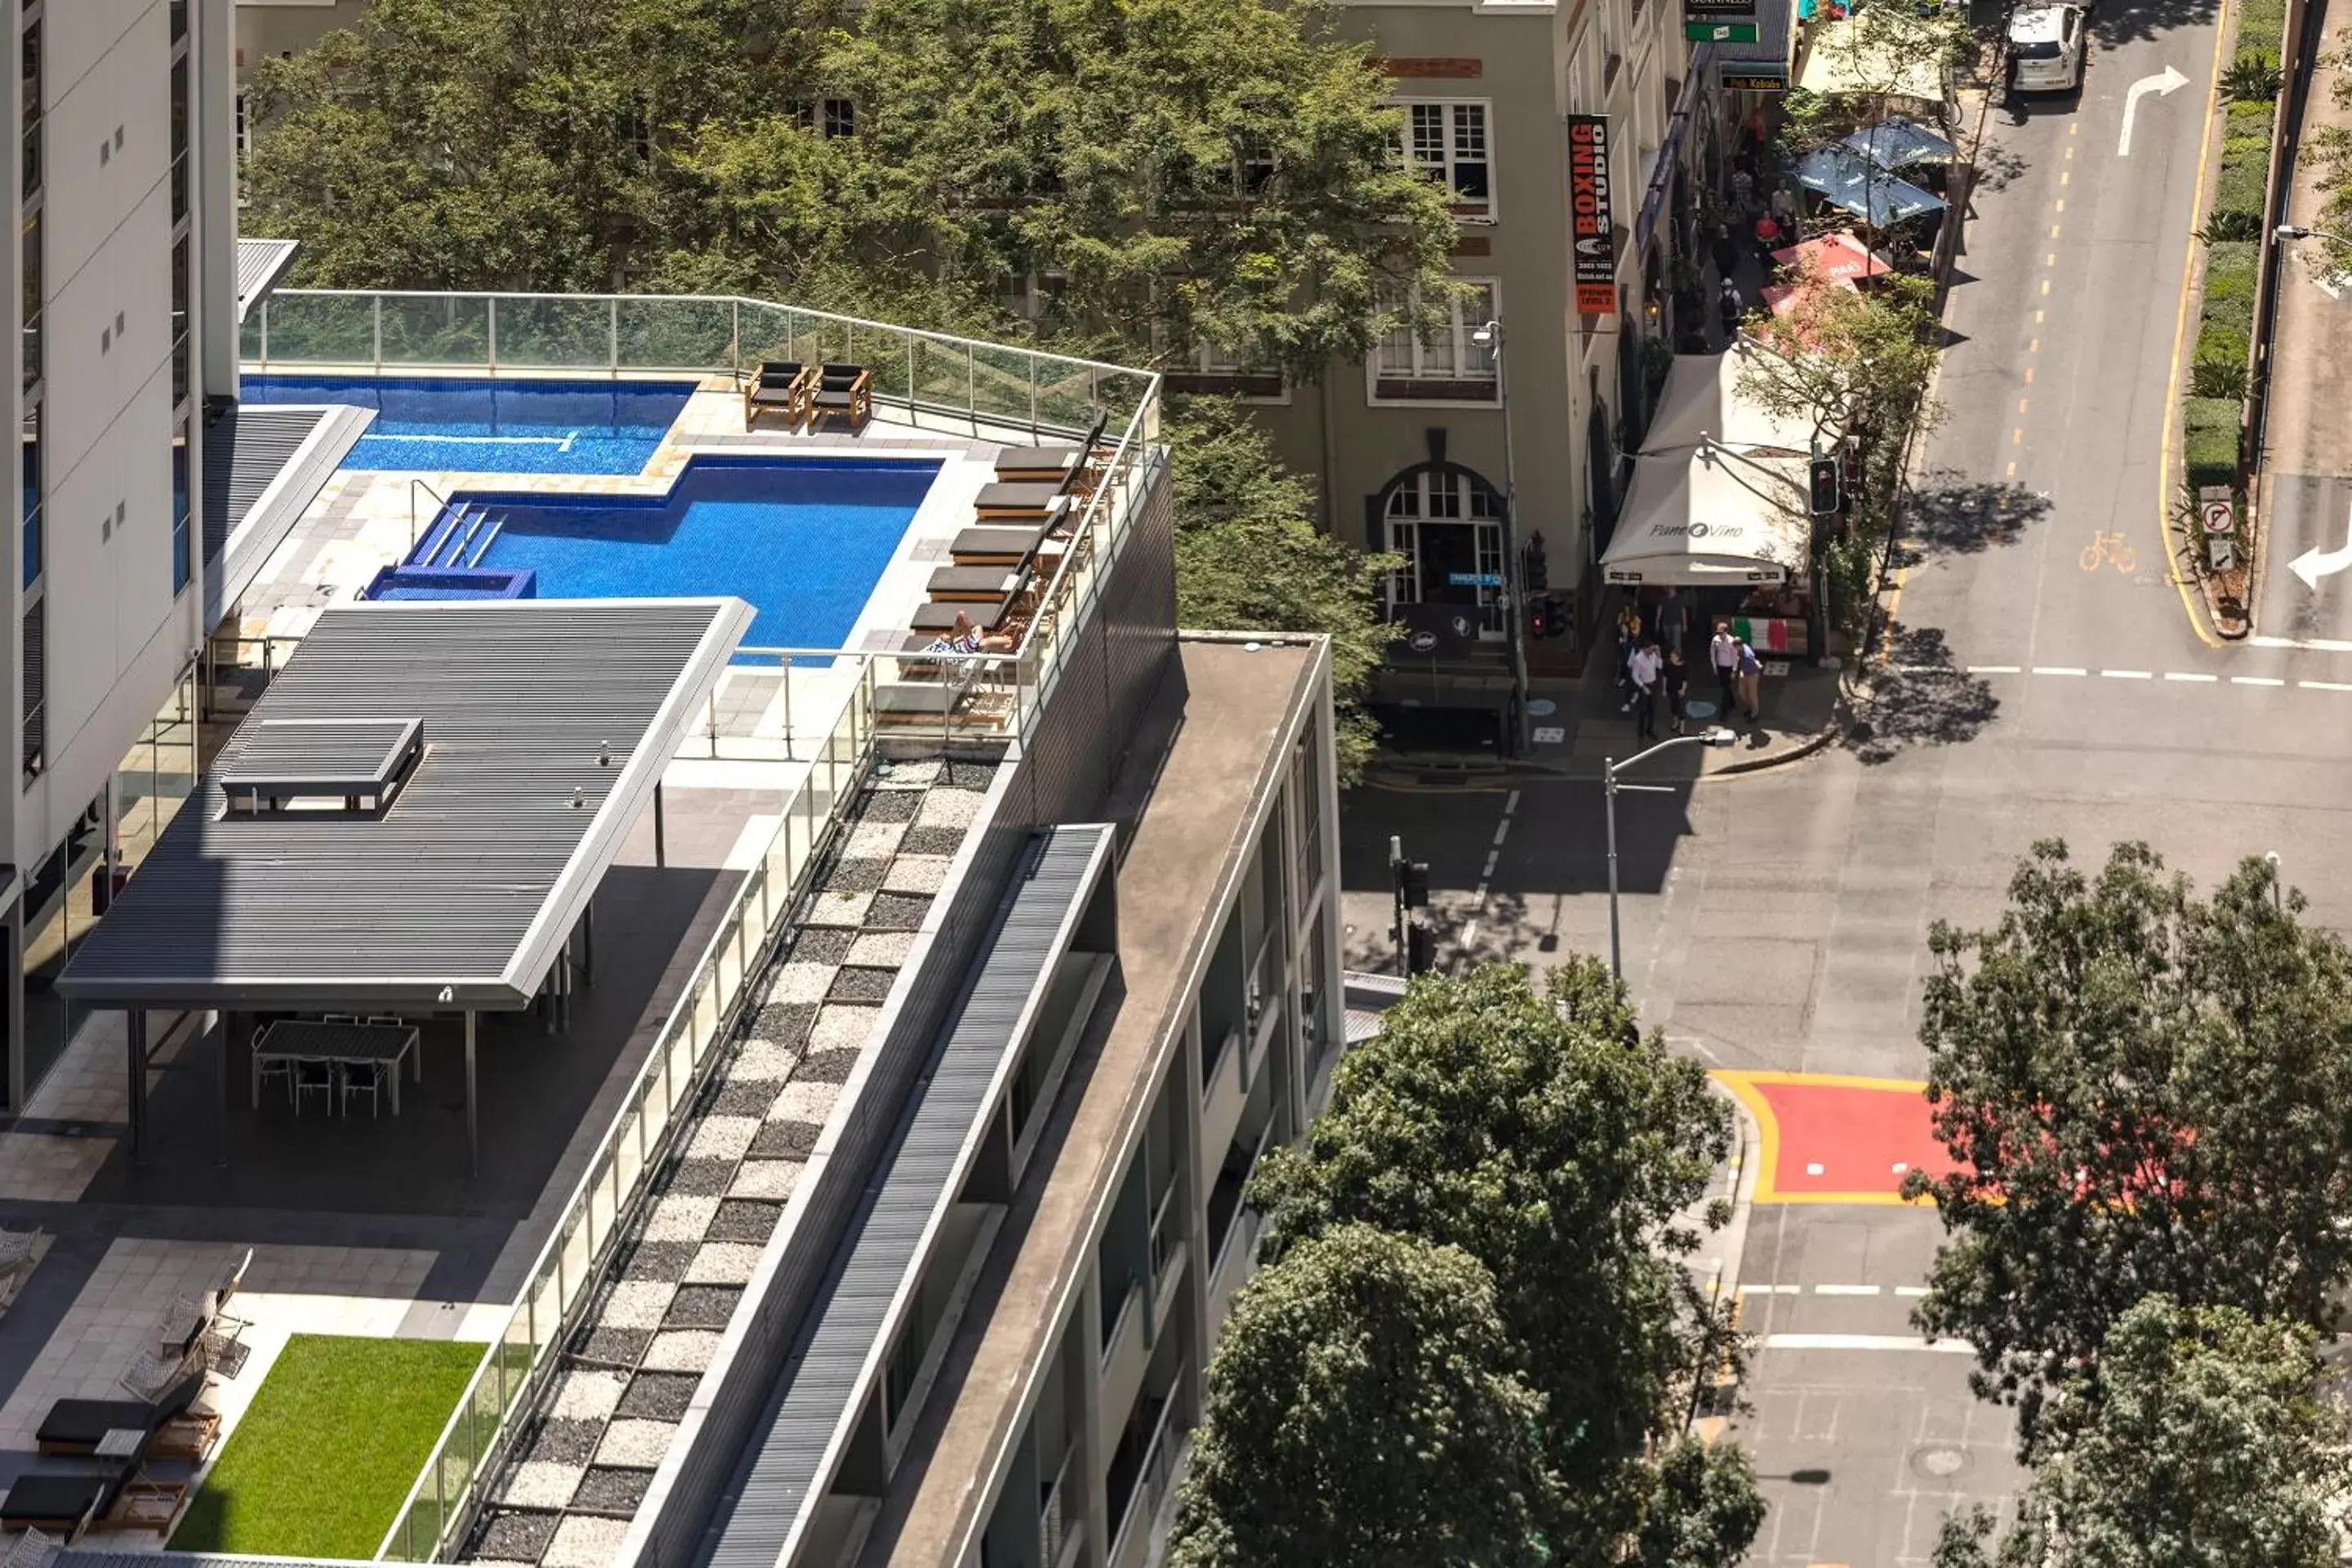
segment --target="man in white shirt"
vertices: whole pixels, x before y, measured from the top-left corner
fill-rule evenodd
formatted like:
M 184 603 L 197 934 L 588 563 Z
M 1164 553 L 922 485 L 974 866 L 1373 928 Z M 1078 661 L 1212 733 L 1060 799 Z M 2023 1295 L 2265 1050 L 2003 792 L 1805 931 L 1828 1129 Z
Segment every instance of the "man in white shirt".
M 1655 741 L 1658 684 L 1662 668 L 1662 659 L 1656 643 L 1643 643 L 1629 661 L 1629 673 L 1636 689 L 1637 738 L 1643 741 Z
M 1738 665 L 1740 641 L 1733 633 L 1728 621 L 1718 621 L 1709 648 L 1711 665 L 1718 681 L 1719 697 L 1717 712 L 1727 722 L 1734 704 Z

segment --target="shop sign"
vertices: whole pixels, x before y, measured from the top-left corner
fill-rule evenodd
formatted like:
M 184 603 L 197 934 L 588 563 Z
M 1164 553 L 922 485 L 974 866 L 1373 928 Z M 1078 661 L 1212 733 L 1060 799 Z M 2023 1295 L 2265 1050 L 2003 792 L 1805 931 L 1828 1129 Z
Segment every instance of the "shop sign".
M 1500 574 L 1453 572 L 1448 574 L 1448 584 L 1452 586 L 1463 586 L 1499 588 L 1504 584 Z
M 1753 22 L 1720 22 L 1706 20 L 1696 20 L 1685 22 L 1685 41 L 1724 43 L 1752 44 L 1759 42 L 1759 26 Z
M 1685 24 L 1706 21 L 1755 20 L 1759 13 L 1758 0 L 1683 0 L 1682 11 Z
M 1783 92 L 1789 87 L 1789 68 L 1782 62 L 1726 62 L 1720 66 L 1720 84 L 1727 90 L 1744 90 L 1764 92 Z
M 1570 115 L 1568 121 L 1570 200 L 1576 307 L 1580 315 L 1611 317 L 1617 312 L 1616 255 L 1610 180 L 1608 121 L 1605 116 Z

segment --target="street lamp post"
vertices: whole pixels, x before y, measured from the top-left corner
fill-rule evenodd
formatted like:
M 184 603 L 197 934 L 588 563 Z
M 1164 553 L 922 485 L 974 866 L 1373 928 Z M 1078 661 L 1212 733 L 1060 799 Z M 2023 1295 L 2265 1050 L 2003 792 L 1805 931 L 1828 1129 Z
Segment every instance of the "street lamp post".
M 1503 552 L 1505 588 L 1501 596 L 1506 618 L 1511 669 L 1514 715 L 1508 742 L 1514 755 L 1525 755 L 1529 748 L 1528 681 L 1525 643 L 1528 606 L 1525 595 L 1525 569 L 1518 553 L 1515 447 L 1510 413 L 1504 327 L 1499 319 L 1490 319 L 1473 331 L 1473 342 L 1489 349 L 1494 356 L 1504 437 L 1506 489 L 1503 511 Z
M 1719 725 L 1697 735 L 1674 737 L 1657 743 L 1622 763 L 1604 757 L 1604 791 L 1610 925 L 1610 953 L 1612 979 L 1622 979 L 1619 902 L 1619 863 L 1616 825 L 1615 800 L 1620 788 L 1664 792 L 1671 786 L 1633 784 L 1621 785 L 1618 774 L 1650 758 L 1680 746 L 1696 744 L 1718 748 L 1732 745 L 1737 740 L 1736 732 Z
M 2352 240 L 2331 232 L 2296 225 L 2282 224 L 2273 228 L 2273 237 L 2275 240 L 2284 242 L 2315 237 L 2338 245 L 2352 247 Z

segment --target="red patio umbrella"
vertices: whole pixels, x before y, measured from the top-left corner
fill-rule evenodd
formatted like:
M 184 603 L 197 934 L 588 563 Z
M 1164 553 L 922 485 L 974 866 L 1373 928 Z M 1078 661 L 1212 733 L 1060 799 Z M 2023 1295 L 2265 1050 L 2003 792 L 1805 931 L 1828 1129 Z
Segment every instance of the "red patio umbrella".
M 1864 243 L 1848 231 L 1835 231 L 1774 252 L 1774 258 L 1784 265 L 1801 269 L 1809 265 L 1826 279 L 1847 282 L 1894 272 L 1893 264 L 1871 251 Z

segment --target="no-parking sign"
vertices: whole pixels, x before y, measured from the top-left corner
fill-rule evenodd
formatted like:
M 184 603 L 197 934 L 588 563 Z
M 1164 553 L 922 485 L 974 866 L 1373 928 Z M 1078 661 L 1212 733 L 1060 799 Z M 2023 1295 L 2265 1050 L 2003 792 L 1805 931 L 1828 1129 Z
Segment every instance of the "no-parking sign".
M 2208 501 L 2201 504 L 2200 514 L 2204 531 L 2209 535 L 2223 535 L 2232 533 L 2234 525 L 2232 504 L 2228 501 Z

